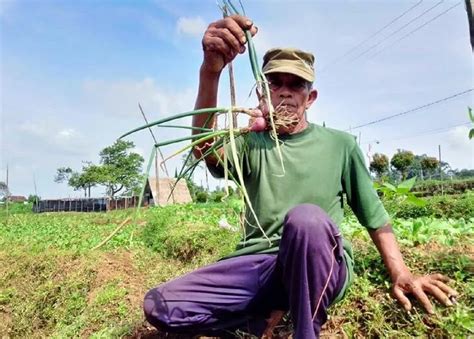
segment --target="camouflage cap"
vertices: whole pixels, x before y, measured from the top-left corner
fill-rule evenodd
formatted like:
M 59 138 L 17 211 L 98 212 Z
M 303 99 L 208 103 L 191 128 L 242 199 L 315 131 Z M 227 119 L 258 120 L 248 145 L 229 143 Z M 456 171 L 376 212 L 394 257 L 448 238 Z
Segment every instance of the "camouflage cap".
M 310 82 L 313 82 L 315 78 L 314 71 L 314 55 L 298 49 L 288 48 L 274 48 L 267 51 L 264 56 L 263 66 L 262 70 L 264 74 L 275 73 L 289 73 L 300 77 Z

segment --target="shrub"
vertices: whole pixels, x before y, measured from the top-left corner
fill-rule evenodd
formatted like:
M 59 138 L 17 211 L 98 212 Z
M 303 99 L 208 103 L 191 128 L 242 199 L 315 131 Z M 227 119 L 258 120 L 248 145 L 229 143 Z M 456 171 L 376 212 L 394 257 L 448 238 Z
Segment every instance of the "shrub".
M 204 191 L 199 191 L 201 192 L 197 192 L 195 196 L 196 198 L 196 202 L 200 203 L 204 203 L 208 201 L 209 197 L 208 193 Z
M 424 199 L 428 203 L 424 206 L 418 206 L 407 201 L 401 203 L 393 201 L 384 201 L 384 205 L 389 213 L 393 216 L 399 218 L 416 218 L 426 216 L 430 216 L 438 218 L 453 218 L 455 219 L 462 218 L 466 219 L 474 217 L 474 194 L 467 193 L 469 194 L 454 196 L 437 196 Z
M 214 207 L 214 204 L 198 205 L 194 205 L 190 204 L 181 206 L 169 206 L 152 211 L 151 219 L 142 231 L 141 237 L 146 246 L 159 253 L 165 258 L 171 259 L 175 259 L 186 262 L 203 260 L 210 257 L 218 258 L 231 252 L 236 245 L 240 237 L 240 233 L 233 233 L 218 226 L 218 221 L 224 215 L 229 218 L 230 223 L 234 224 L 237 222 L 231 208 L 225 208 L 223 211 L 223 204 Z
M 211 194 L 210 200 L 214 201 L 215 202 L 221 202 L 225 195 L 225 192 L 219 191 L 217 191 Z
M 417 182 L 413 189 L 417 196 L 431 196 L 439 194 L 458 194 L 465 193 L 469 191 L 474 189 L 474 178 L 471 178 L 463 180 L 431 180 L 421 181 Z

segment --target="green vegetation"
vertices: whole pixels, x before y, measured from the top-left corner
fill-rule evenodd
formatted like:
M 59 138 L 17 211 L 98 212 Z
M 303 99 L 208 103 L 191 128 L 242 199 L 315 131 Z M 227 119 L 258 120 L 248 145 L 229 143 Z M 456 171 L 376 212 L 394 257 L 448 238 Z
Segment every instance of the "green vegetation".
M 96 165 L 86 161 L 81 172 L 75 172 L 69 167 L 64 167 L 58 168 L 54 180 L 58 183 L 66 182 L 75 190 L 84 190 L 84 195 L 90 197 L 90 189 L 95 186 L 100 185 L 105 186 L 108 197 L 114 197 L 117 193 L 121 192 L 127 195 L 137 194 L 139 190 L 142 177 L 140 173 L 144 159 L 138 154 L 131 151 L 134 147 L 134 143 L 130 141 L 117 140 L 114 144 L 103 149 L 100 153 L 100 165 Z
M 442 194 L 459 194 L 474 190 L 474 178 L 467 178 L 469 179 L 446 180 L 431 180 L 419 181 L 414 185 L 413 191 L 419 196 L 430 196 Z
M 145 325 L 141 309 L 142 298 L 148 288 L 213 261 L 230 252 L 238 240 L 239 233 L 218 227 L 220 221 L 225 218 L 229 224 L 237 226 L 241 202 L 230 199 L 220 203 L 209 203 L 169 206 L 165 208 L 150 208 L 143 211 L 136 223 L 128 225 L 103 247 L 95 251 L 90 250 L 108 235 L 132 211 L 116 211 L 102 214 L 74 213 L 55 213 L 31 214 L 31 205 L 11 204 L 8 222 L 2 210 L 0 216 L 0 334 L 9 337 L 90 337 L 99 338 L 138 337 L 156 332 Z M 345 299 L 331 309 L 331 316 L 325 328 L 325 334 L 367 337 L 418 337 L 422 336 L 451 337 L 465 337 L 473 334 L 473 279 L 469 270 L 472 265 L 473 249 L 474 216 L 457 219 L 448 219 L 443 214 L 439 220 L 429 216 L 410 219 L 394 218 L 394 228 L 400 240 L 402 251 L 410 267 L 417 273 L 441 272 L 453 279 L 452 285 L 461 293 L 456 306 L 450 309 L 439 306 L 434 316 L 427 316 L 418 306 L 409 314 L 405 313 L 389 295 L 389 285 L 383 265 L 365 230 L 357 223 L 354 217 L 348 216 L 341 228 L 345 236 L 353 242 L 356 259 L 356 281 Z M 441 206 L 456 200 L 466 199 L 465 206 L 473 206 L 471 194 L 459 198 L 433 197 Z M 291 324 L 276 329 L 282 334 L 291 332 Z M 439 212 L 449 212 L 455 207 L 439 208 Z M 166 334 L 158 334 L 158 339 Z

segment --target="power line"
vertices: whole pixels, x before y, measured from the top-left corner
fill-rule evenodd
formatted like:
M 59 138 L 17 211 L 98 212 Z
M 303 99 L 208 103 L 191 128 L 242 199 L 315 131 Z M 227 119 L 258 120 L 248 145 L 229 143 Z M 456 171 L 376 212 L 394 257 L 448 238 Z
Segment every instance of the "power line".
M 377 43 L 373 45 L 359 54 L 357 56 L 350 60 L 350 62 L 354 61 L 358 59 L 380 45 L 382 43 L 390 38 L 408 26 L 412 23 L 425 15 L 438 6 L 445 1 L 441 0 L 433 6 L 423 12 L 398 29 L 393 32 Z
M 374 57 L 382 52 L 387 49 L 387 48 L 392 46 L 398 42 L 406 38 L 411 35 L 425 26 L 438 18 L 443 15 L 447 13 L 447 12 L 461 4 L 461 2 L 458 2 L 458 3 L 450 7 L 446 10 L 431 19 L 408 33 L 392 43 L 392 44 L 386 46 L 368 58 L 370 59 Z
M 364 127 L 378 123 L 397 117 L 411 113 L 431 106 L 451 99 L 470 92 L 474 90 L 473 88 L 466 90 L 438 100 L 409 110 L 395 114 L 382 118 L 350 128 L 350 130 Z M 348 131 L 349 129 L 345 130 Z
M 333 65 L 345 57 L 350 54 L 359 47 L 371 39 L 376 36 L 390 26 L 418 6 L 424 1 L 420 0 L 420 1 L 398 16 L 385 25 L 374 33 L 367 37 L 367 38 L 360 42 L 355 46 L 350 49 L 345 53 L 342 55 L 338 57 L 328 64 L 325 68 L 320 71 L 320 74 L 326 70 L 329 67 Z
M 399 137 L 384 139 L 375 139 L 369 142 L 363 143 L 366 144 L 379 143 L 382 141 L 393 141 L 407 139 L 417 137 L 442 133 L 453 129 L 462 126 L 466 126 L 471 124 L 470 122 L 466 122 L 466 123 L 457 124 L 452 126 L 439 128 L 420 132 L 417 133 L 412 135 Z

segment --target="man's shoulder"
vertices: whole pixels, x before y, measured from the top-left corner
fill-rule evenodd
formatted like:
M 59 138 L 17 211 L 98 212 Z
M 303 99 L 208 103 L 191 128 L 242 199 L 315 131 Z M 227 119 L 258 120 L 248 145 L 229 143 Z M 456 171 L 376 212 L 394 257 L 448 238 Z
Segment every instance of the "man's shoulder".
M 350 148 L 354 147 L 356 143 L 356 137 L 349 133 L 339 130 L 327 127 L 312 123 L 314 126 L 314 131 L 315 135 L 317 135 L 320 140 L 329 142 L 334 143 L 340 146 L 344 146 Z

